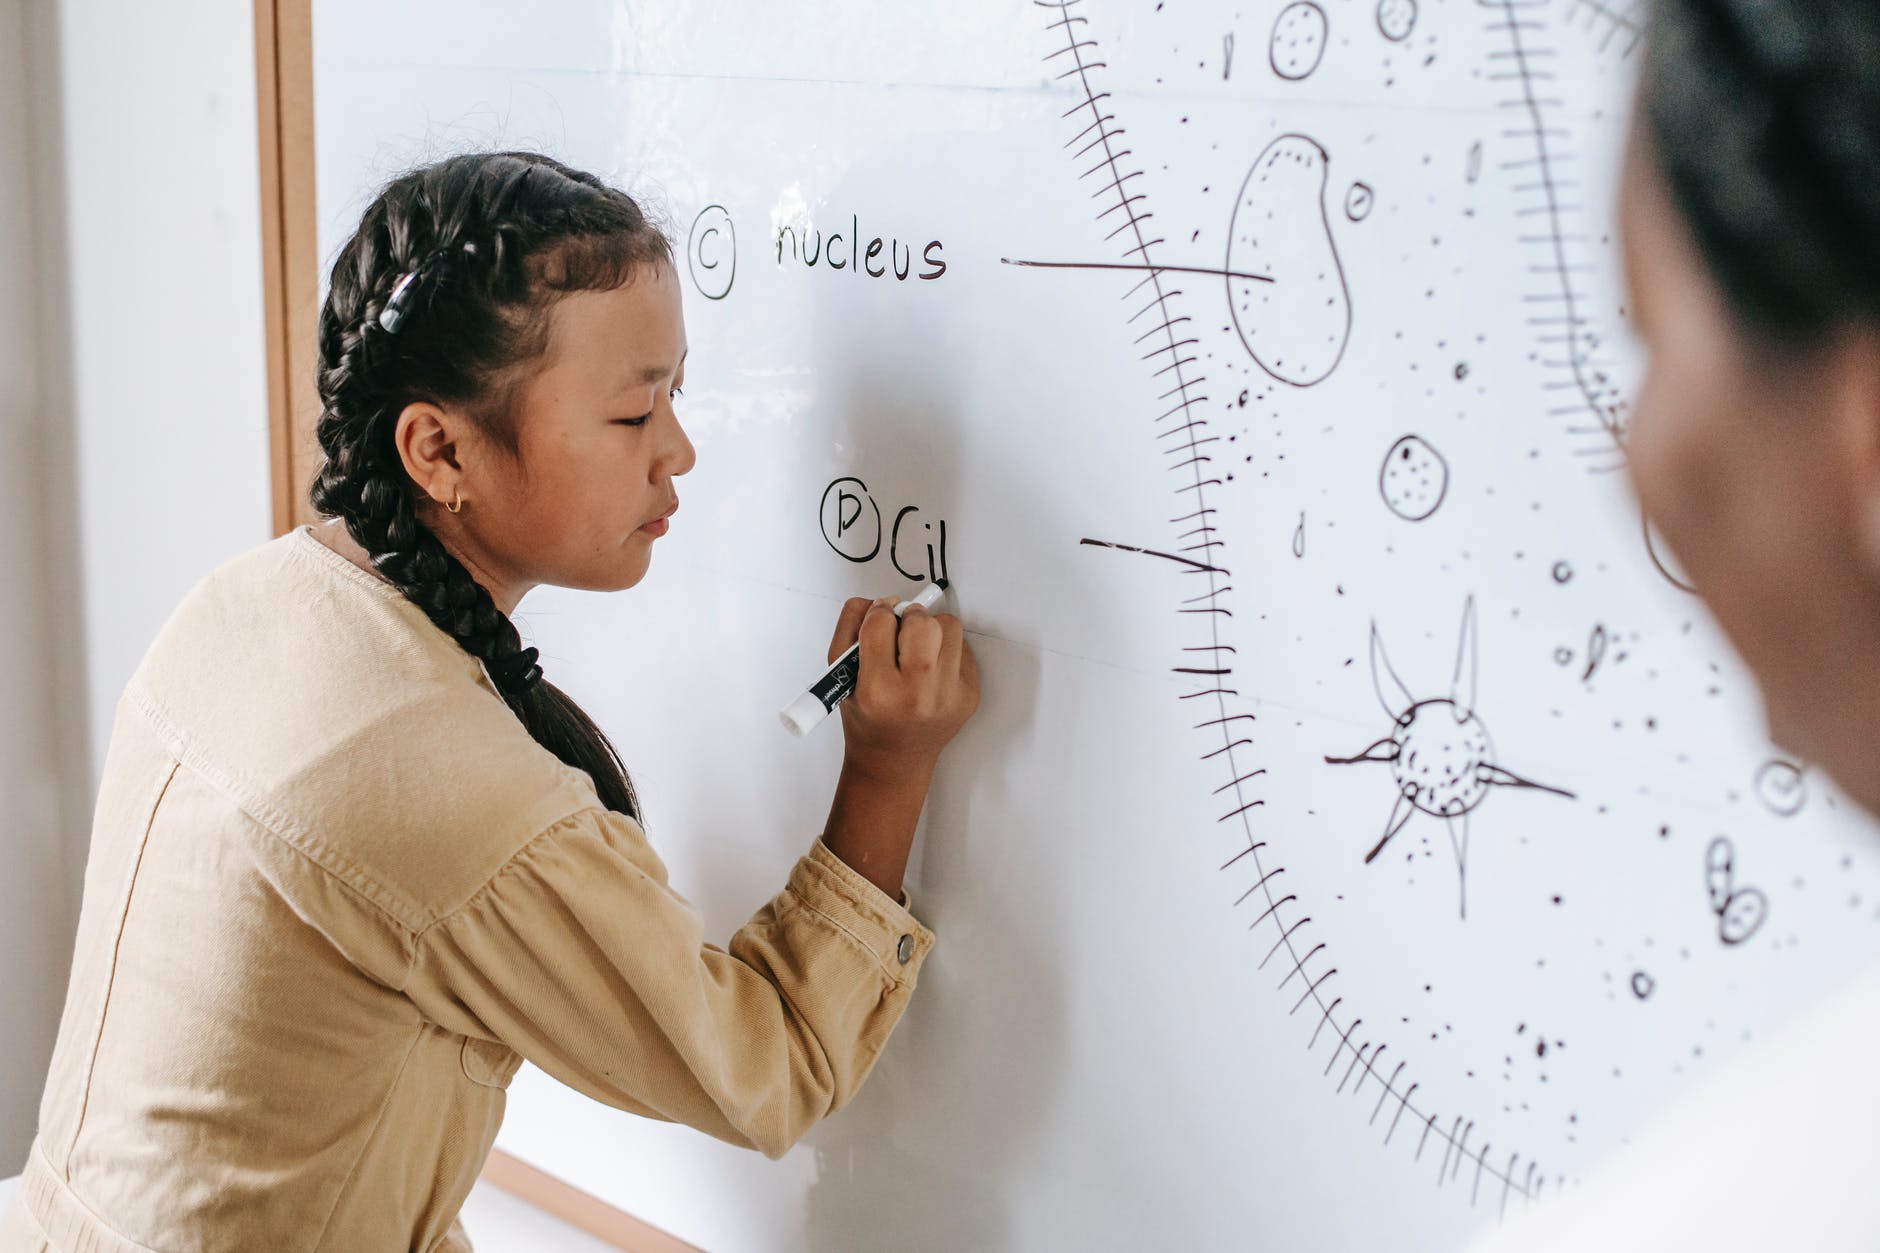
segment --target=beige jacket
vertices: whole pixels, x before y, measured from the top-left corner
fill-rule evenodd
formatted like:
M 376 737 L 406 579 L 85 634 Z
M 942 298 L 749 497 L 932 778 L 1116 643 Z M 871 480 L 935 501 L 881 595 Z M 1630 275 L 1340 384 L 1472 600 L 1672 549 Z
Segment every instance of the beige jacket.
M 392 587 L 325 547 L 304 526 L 229 560 L 193 588 L 163 628 L 119 699 L 96 808 L 73 969 L 23 1184 L 0 1221 L 0 1253 L 469 1250 L 457 1215 L 503 1118 L 506 1087 L 523 1058 L 594 1099 L 632 1113 L 685 1124 L 775 1158 L 856 1093 L 907 1005 L 934 933 L 814 839 L 782 887 L 723 948 L 703 940 L 701 913 L 676 890 L 638 823 L 602 807 L 589 778 L 534 742 L 498 694 L 485 669 Z

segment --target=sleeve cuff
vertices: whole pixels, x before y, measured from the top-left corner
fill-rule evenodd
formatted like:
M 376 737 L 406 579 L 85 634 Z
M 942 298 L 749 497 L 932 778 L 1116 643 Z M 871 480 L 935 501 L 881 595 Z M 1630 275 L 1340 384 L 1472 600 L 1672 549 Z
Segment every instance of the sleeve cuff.
M 793 868 L 787 886 L 809 909 L 814 910 L 867 951 L 886 974 L 898 982 L 912 982 L 935 941 L 935 935 L 912 914 L 912 895 L 904 889 L 898 902 L 833 853 L 819 835 Z

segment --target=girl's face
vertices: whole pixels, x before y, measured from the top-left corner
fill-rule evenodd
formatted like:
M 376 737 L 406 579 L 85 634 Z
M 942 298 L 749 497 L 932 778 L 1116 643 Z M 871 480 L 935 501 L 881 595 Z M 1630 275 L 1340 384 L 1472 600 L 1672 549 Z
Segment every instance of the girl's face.
M 1818 763 L 1869 810 L 1880 810 L 1880 774 L 1870 747 L 1880 728 L 1880 542 L 1880 464 L 1880 357 L 1864 337 L 1849 334 L 1821 348 L 1785 353 L 1738 330 L 1657 168 L 1647 140 L 1635 125 L 1620 189 L 1620 220 L 1633 321 L 1650 354 L 1626 450 L 1633 485 L 1648 516 L 1759 683 L 1772 739 L 1795 756 Z
M 673 480 L 693 467 L 695 451 L 680 425 L 671 400 L 683 383 L 686 346 L 680 284 L 670 263 L 640 265 L 623 288 L 562 295 L 552 308 L 548 350 L 516 401 L 519 465 L 462 420 L 422 420 L 428 406 L 412 405 L 401 418 L 399 440 L 409 466 L 415 456 L 449 462 L 459 472 L 442 495 L 447 502 L 460 482 L 463 507 L 456 515 L 433 505 L 423 518 L 507 614 L 532 587 L 542 584 L 610 592 L 634 586 L 646 573 L 663 521 L 679 503 Z

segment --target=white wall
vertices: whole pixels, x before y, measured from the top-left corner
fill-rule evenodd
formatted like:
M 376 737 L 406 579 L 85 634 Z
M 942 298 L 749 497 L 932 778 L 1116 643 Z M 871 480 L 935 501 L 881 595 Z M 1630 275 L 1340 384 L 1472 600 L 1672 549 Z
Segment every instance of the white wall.
M 16 1169 L 30 1136 L 64 989 L 93 801 L 118 695 L 158 627 L 190 585 L 220 561 L 270 537 L 252 10 L 246 0 L 145 5 L 95 0 L 0 0 L 0 448 L 0 630 L 12 657 L 0 670 L 0 782 L 5 862 L 0 875 L 0 918 L 8 927 L 0 990 L 0 1175 Z
M 196 0 L 158 5 L 59 0 L 58 65 L 65 185 L 73 421 L 79 490 L 77 500 L 93 779 L 102 759 L 117 696 L 157 629 L 189 585 L 223 559 L 270 537 L 252 11 L 247 0 Z

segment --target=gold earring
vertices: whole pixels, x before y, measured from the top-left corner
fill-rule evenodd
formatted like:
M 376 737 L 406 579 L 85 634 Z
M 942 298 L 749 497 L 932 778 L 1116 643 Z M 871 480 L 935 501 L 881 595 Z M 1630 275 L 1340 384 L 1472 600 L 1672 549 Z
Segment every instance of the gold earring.
M 461 505 L 460 496 L 460 489 L 454 488 L 454 500 L 452 504 L 446 506 L 448 511 L 454 514 L 460 512 Z

